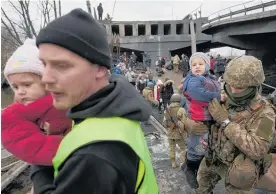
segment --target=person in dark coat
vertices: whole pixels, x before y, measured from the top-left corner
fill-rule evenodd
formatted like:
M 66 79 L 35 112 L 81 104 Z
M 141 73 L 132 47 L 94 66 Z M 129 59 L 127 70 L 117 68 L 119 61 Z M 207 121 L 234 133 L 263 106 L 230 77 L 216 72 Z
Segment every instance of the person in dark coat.
M 189 69 L 189 60 L 187 56 L 183 54 L 181 56 L 180 68 L 183 73 L 183 77 L 186 77 L 187 73 L 188 75 Z
M 226 64 L 226 60 L 224 59 L 219 59 L 218 61 L 217 59 L 214 65 L 214 72 L 217 78 L 219 77 L 224 73 Z
M 160 64 L 163 69 L 166 63 L 166 57 L 164 55 L 161 59 L 161 60 Z
M 146 82 L 145 75 L 141 74 L 138 76 L 138 77 L 136 85 L 137 85 L 137 88 L 142 95 L 144 89 L 146 86 Z
M 102 4 L 101 2 L 97 8 L 99 20 L 102 20 L 103 10 Z
M 161 97 L 163 102 L 164 108 L 169 104 L 171 96 L 174 94 L 173 85 L 174 82 L 173 81 L 168 79 L 169 78 L 165 78 L 165 81 L 163 87 L 161 89 Z
M 112 194 L 117 193 L 121 194 L 140 193 L 158 194 L 158 187 L 150 157 L 150 153 L 146 144 L 140 123 L 148 121 L 152 108 L 127 80 L 123 75 L 110 75 L 109 70 L 111 66 L 110 51 L 104 28 L 89 13 L 79 9 L 75 9 L 67 14 L 54 20 L 41 29 L 36 39 L 36 45 L 39 49 L 39 55 L 45 69 L 42 76 L 42 82 L 53 98 L 54 107 L 61 110 L 68 110 L 67 117 L 73 120 L 74 124 L 71 131 L 63 138 L 52 162 L 54 166 L 47 166 L 31 165 L 30 176 L 34 186 L 34 194 Z

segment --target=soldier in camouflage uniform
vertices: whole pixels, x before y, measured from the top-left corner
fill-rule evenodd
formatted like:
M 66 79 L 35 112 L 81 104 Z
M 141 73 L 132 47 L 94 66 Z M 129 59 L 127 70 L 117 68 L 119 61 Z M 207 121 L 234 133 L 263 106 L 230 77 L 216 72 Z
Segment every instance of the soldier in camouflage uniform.
M 178 165 L 176 161 L 176 153 L 175 149 L 177 144 L 180 148 L 180 161 L 182 164 L 185 160 L 186 150 L 185 145 L 185 141 L 183 135 L 185 135 L 178 125 L 178 121 L 181 113 L 181 109 L 183 111 L 185 110 L 180 106 L 180 102 L 181 98 L 180 94 L 173 94 L 170 100 L 171 103 L 164 113 L 164 117 L 163 124 L 167 127 L 168 133 L 169 149 L 169 153 L 170 159 L 172 163 L 172 167 L 174 168 L 178 167 Z
M 220 104 L 215 98 L 209 105 L 209 110 L 216 123 L 211 128 L 208 141 L 208 147 L 205 158 L 202 161 L 197 176 L 199 187 L 196 192 L 199 194 L 206 194 L 211 193 L 216 184 L 221 178 L 225 178 L 225 183 L 226 193 L 253 193 L 252 188 L 258 177 L 266 172 L 271 163 L 271 157 L 268 155 L 271 144 L 275 127 L 275 113 L 270 104 L 260 96 L 260 85 L 264 82 L 265 78 L 261 61 L 251 56 L 243 56 L 235 59 L 230 62 L 225 72 L 224 77 L 226 83 L 224 87 L 227 95 L 225 106 Z
M 154 84 L 151 82 L 149 82 L 147 86 L 147 88 L 146 86 L 143 90 L 143 96 L 145 99 L 147 101 L 151 104 L 157 106 L 159 102 L 156 100 L 155 99 L 153 94 Z

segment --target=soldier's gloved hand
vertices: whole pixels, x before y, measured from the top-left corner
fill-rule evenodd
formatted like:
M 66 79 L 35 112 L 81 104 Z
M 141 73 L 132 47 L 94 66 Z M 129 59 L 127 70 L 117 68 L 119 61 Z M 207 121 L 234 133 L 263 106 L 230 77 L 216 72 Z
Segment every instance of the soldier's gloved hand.
M 228 113 L 226 109 L 222 106 L 216 98 L 212 100 L 213 101 L 209 103 L 208 109 L 210 113 L 215 121 L 220 123 L 228 119 Z

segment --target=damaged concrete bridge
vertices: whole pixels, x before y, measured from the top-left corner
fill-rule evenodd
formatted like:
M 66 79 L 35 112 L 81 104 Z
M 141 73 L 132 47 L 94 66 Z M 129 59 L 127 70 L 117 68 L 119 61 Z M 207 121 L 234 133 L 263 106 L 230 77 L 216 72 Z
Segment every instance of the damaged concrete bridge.
M 194 19 L 194 24 L 196 36 L 197 51 L 207 51 L 212 48 L 228 46 L 240 49 L 246 50 L 248 54 L 253 55 L 261 59 L 264 63 L 275 64 L 275 49 L 276 31 L 276 0 L 270 0 L 263 1 L 259 0 L 255 0 L 236 5 L 219 11 L 207 17 Z M 109 36 L 116 34 L 120 40 L 120 47 L 125 49 L 143 52 L 148 52 L 154 61 L 160 56 L 164 56 L 169 57 L 171 53 L 175 53 L 180 54 L 184 53 L 190 56 L 191 50 L 191 45 L 190 20 L 186 17 L 182 20 L 150 21 L 101 21 L 106 29 Z
M 143 52 L 148 52 L 153 60 L 157 60 L 157 57 L 164 56 L 169 57 L 171 52 L 180 48 L 187 47 L 191 45 L 191 36 L 189 23 L 191 22 L 189 19 L 177 20 L 155 21 L 110 21 L 112 22 L 102 21 L 107 31 L 108 35 L 110 36 L 115 34 L 119 36 L 120 40 L 120 47 L 131 50 Z M 209 20 L 206 18 L 199 18 L 194 21 L 194 24 L 196 33 L 197 43 L 202 43 L 211 40 L 212 36 L 201 33 L 202 29 L 202 25 Z

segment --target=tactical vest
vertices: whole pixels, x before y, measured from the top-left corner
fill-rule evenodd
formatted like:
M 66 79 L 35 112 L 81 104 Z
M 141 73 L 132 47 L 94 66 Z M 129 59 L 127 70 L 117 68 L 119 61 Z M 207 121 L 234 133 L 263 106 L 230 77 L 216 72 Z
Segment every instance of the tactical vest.
M 232 142 L 224 135 L 223 128 L 213 125 L 210 132 L 211 134 L 208 139 L 209 143 L 207 152 L 206 156 L 206 160 L 210 165 L 210 163 L 220 164 L 219 161 L 223 163 L 228 167 L 225 177 L 225 182 L 233 186 L 238 189 L 245 190 L 251 190 L 254 185 L 258 180 L 259 177 L 267 172 L 271 164 L 271 156 L 267 153 L 262 160 L 258 160 L 254 161 L 248 157 L 236 148 Z M 255 104 L 248 109 L 235 113 L 237 114 L 230 115 L 230 120 L 235 122 L 239 124 L 242 128 L 249 129 L 252 127 L 252 123 L 261 115 L 266 108 L 270 106 L 266 101 L 261 100 L 261 101 Z M 259 131 L 264 139 L 269 139 L 269 134 L 265 131 Z M 258 132 L 256 130 L 256 135 Z
M 232 142 L 224 135 L 223 131 L 224 129 L 215 125 L 214 124 L 211 128 L 209 137 L 208 141 L 209 151 L 206 156 L 210 161 L 211 157 L 213 162 L 217 159 L 228 166 L 229 165 L 230 165 L 239 154 L 240 152 Z M 243 128 L 247 128 L 246 129 L 250 128 L 250 126 L 254 121 L 256 116 L 261 113 L 261 109 L 262 109 L 267 105 L 264 101 L 256 107 L 250 111 L 248 110 L 244 110 L 240 112 L 233 116 L 230 120 L 240 124 L 239 125 Z
M 135 189 L 135 193 L 142 194 L 158 194 L 158 187 L 155 176 L 153 168 L 151 162 L 150 154 L 141 128 L 139 122 L 133 121 L 127 119 L 116 117 L 112 118 L 89 118 L 78 124 L 73 126 L 72 131 L 65 136 L 61 143 L 59 147 L 56 155 L 53 160 L 54 172 L 55 177 L 58 175 L 60 167 L 73 152 L 84 145 L 95 142 L 104 141 L 119 141 L 128 144 L 139 157 L 140 158 Z M 94 126 L 95 129 L 91 131 Z

